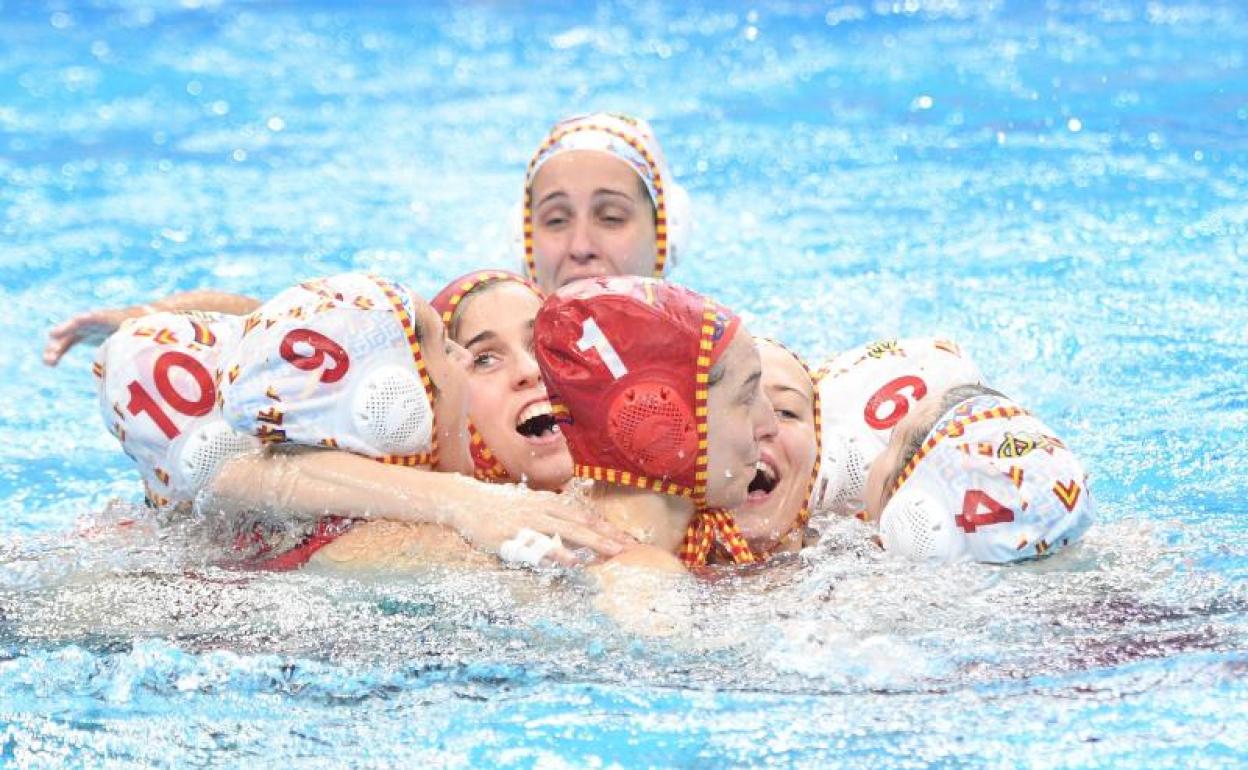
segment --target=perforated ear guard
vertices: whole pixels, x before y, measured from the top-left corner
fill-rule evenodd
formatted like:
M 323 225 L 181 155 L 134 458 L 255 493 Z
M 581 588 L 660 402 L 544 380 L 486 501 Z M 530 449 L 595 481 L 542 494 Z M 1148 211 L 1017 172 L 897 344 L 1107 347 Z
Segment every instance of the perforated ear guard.
M 192 431 L 179 438 L 170 452 L 177 458 L 172 465 L 173 486 L 188 493 L 192 496 L 211 481 L 224 463 L 231 458 L 258 448 L 259 444 L 254 438 L 237 433 L 222 419 L 218 417 L 199 425 Z
M 355 387 L 351 397 L 350 418 L 354 432 L 370 446 L 374 455 L 410 455 L 428 451 L 432 444 L 433 411 L 422 383 L 414 370 L 393 365 L 379 367 L 366 373 Z
M 624 455 L 633 457 L 645 474 L 657 477 L 682 474 L 692 466 L 696 459 L 698 440 L 693 411 L 675 387 L 661 382 L 645 380 L 629 384 L 617 393 L 608 407 L 609 438 Z
M 864 506 L 865 485 L 869 467 L 865 454 L 877 455 L 879 450 L 872 446 L 865 452 L 858 439 L 847 432 L 834 428 L 824 428 L 821 440 L 822 452 L 819 477 L 816 482 L 814 496 L 811 502 L 813 511 L 837 515 L 852 515 L 862 510 Z
M 694 220 L 690 195 L 683 186 L 669 180 L 666 189 L 668 252 L 662 275 L 655 277 L 662 277 L 669 274 L 687 254 L 693 234 Z
M 907 489 L 900 492 L 890 501 L 879 521 L 880 536 L 886 552 L 914 560 L 944 563 L 956 561 L 967 557 L 964 538 L 956 528 L 953 519 L 941 506 L 940 502 L 926 496 L 919 491 Z

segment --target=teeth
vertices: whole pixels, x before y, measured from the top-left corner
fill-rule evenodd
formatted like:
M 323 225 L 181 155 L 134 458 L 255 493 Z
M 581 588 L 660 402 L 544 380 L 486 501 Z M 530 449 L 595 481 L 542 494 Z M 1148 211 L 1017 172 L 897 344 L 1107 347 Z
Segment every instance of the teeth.
M 769 482 L 775 482 L 778 474 L 774 468 L 764 461 L 761 460 L 756 463 L 756 471 L 763 473 Z
M 516 427 L 535 417 L 552 414 L 552 408 L 549 402 L 539 402 L 530 405 L 521 411 L 516 422 Z

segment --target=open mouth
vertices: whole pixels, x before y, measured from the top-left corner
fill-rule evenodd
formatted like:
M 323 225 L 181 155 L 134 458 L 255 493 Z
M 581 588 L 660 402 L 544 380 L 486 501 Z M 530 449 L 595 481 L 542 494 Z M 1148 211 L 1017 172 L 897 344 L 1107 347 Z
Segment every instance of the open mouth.
M 748 493 L 749 499 L 763 499 L 770 495 L 778 485 L 781 477 L 772 464 L 764 460 L 760 460 L 756 465 L 756 472 L 748 487 Z
M 552 440 L 558 437 L 560 432 L 550 404 L 547 400 L 531 404 L 523 409 L 518 416 L 515 429 L 518 433 L 526 438 L 534 440 Z

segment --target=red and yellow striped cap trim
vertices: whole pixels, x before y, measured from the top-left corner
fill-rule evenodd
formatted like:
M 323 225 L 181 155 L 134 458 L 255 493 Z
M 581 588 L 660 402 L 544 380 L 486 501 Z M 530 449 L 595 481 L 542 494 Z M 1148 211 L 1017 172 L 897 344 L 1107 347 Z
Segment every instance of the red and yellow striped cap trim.
M 737 564 L 753 563 L 756 559 L 729 512 L 719 509 L 708 509 L 706 498 L 709 472 L 709 382 L 715 345 L 714 334 L 718 316 L 718 306 L 708 298 L 705 302 L 695 373 L 694 409 L 698 448 L 695 461 L 692 497 L 695 504 L 695 515 L 688 525 L 680 556 L 683 562 L 689 566 L 705 565 L 717 536 Z
M 593 131 L 607 134 L 626 143 L 643 157 L 650 170 L 655 194 L 656 256 L 653 276 L 659 279 L 663 276 L 668 256 L 668 232 L 665 181 L 660 174 L 658 162 L 642 141 L 622 131 L 603 125 L 591 122 L 581 122 L 562 128 L 556 128 L 539 147 L 530 161 L 526 173 L 526 180 L 531 180 L 537 164 L 551 146 L 570 134 L 583 131 Z M 526 270 L 531 281 L 537 282 L 537 277 L 533 241 L 533 224 L 531 183 L 527 182 L 524 193 L 523 230 Z
M 894 495 L 914 473 L 919 463 L 933 451 L 945 438 L 962 436 L 967 426 L 984 421 L 996 419 L 1005 419 L 1029 414 L 1023 407 L 1012 406 L 995 406 L 978 412 L 974 412 L 965 417 L 952 419 L 937 430 L 932 432 L 920 448 L 907 463 L 894 483 L 892 491 Z
M 510 281 L 530 288 L 541 298 L 542 293 L 531 281 L 507 271 L 497 270 L 482 270 L 474 273 L 459 282 L 450 296 L 445 298 L 445 306 L 441 312 L 442 321 L 449 330 L 451 326 L 460 302 L 472 291 L 483 284 L 499 281 Z
M 689 523 L 680 554 L 681 561 L 687 566 L 702 566 L 706 564 L 714 546 L 719 543 L 735 565 L 755 564 L 757 559 L 735 522 L 730 512 L 722 509 L 703 509 L 696 513 Z

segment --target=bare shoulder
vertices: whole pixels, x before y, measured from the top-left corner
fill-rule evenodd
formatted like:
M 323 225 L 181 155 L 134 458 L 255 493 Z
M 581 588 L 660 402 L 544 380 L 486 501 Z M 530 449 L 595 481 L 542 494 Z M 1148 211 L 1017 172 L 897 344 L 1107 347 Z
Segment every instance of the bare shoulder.
M 686 574 L 686 569 L 678 558 L 668 552 L 650 545 L 636 545 L 626 550 L 595 568 L 599 571 L 612 571 L 629 568 L 642 569 L 658 573 L 679 574 Z

